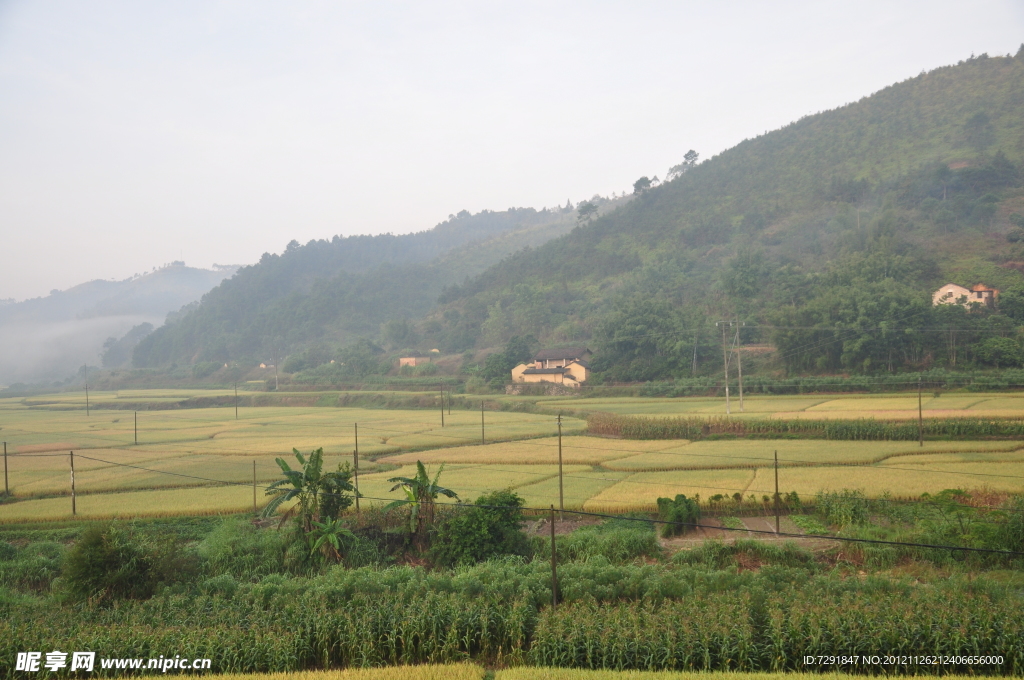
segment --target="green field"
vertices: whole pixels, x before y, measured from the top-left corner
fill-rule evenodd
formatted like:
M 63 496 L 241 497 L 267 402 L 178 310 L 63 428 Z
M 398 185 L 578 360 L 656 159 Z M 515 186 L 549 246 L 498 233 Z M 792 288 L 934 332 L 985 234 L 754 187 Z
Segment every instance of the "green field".
M 15 501 L 0 505 L 0 522 L 70 517 L 70 450 L 75 452 L 77 511 L 83 517 L 115 517 L 236 512 L 251 508 L 254 471 L 259 506 L 265 501 L 262 487 L 281 476 L 273 458 L 324 447 L 328 466 L 352 462 L 356 423 L 359 427 L 360 489 L 370 503 L 396 497 L 387 478 L 411 474 L 418 459 L 434 470 L 445 463 L 442 483 L 468 501 L 495 489 L 514 488 L 533 508 L 559 504 L 557 427 L 554 416 L 531 412 L 486 411 L 484 435 L 490 443 L 481 446 L 480 412 L 455 409 L 440 427 L 440 412 L 427 409 L 397 410 L 299 405 L 244 407 L 236 421 L 234 407 L 160 408 L 229 392 L 186 390 L 139 391 L 90 394 L 91 403 L 127 401 L 152 407 L 139 413 L 137 446 L 132 411 L 98 408 L 86 413 L 79 393 L 0 401 L 0 438 L 8 443 L 8 479 Z M 734 439 L 637 441 L 584 436 L 585 421 L 567 416 L 562 423 L 563 496 L 566 507 L 600 511 L 651 510 L 657 498 L 683 493 L 707 499 L 715 495 L 761 498 L 774 492 L 773 459 L 778 453 L 780 490 L 812 497 L 818 490 L 856 488 L 871 496 L 911 497 L 952 488 L 986 488 L 996 491 L 1024 491 L 1024 442 L 1005 440 L 908 442 Z M 752 397 L 745 400 L 746 415 L 826 416 L 832 414 L 890 414 L 916 405 L 916 397 L 851 395 L 844 397 Z M 707 399 L 560 399 L 540 399 L 546 409 L 666 415 L 714 413 L 721 403 Z M 929 396 L 926 405 L 960 409 L 959 415 L 999 410 L 1003 416 L 1024 414 L 1024 395 Z

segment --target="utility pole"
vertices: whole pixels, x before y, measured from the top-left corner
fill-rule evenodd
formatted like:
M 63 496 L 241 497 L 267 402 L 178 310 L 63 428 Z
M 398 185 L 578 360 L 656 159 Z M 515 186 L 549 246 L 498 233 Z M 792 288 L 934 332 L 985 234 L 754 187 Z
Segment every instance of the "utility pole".
M 4 466 L 5 495 L 6 496 L 10 495 L 9 489 L 8 472 L 7 441 L 3 442 Z
M 731 414 L 730 406 L 729 383 L 729 361 L 728 350 L 726 342 L 726 326 L 729 322 L 718 322 L 715 324 L 722 327 L 722 338 L 723 356 L 725 383 L 726 411 L 727 415 Z
M 481 444 L 485 445 L 485 432 L 484 411 L 484 403 L 482 399 L 481 404 Z
M 918 395 L 919 417 L 918 421 L 919 437 L 919 446 L 923 448 L 923 419 L 922 396 L 922 385 L 921 378 L 919 375 L 918 382 Z
M 355 501 L 357 517 L 360 513 L 359 490 L 358 473 L 359 460 L 358 455 L 358 424 L 354 423 L 354 439 L 355 445 L 353 453 L 354 486 L 355 488 Z
M 552 607 L 555 608 L 558 602 L 557 593 L 558 588 L 557 573 L 557 562 L 555 536 L 554 509 L 552 504 L 550 511 L 550 528 L 551 550 L 552 586 Z
M 234 398 L 235 414 L 236 422 L 239 418 L 238 413 L 238 399 L 237 386 L 237 382 L 234 382 Z
M 775 497 L 774 497 L 776 533 L 780 534 L 780 499 L 778 479 L 778 462 L 777 449 L 774 453 L 775 490 Z
M 275 368 L 275 391 L 278 391 L 279 387 L 279 373 L 278 366 L 280 362 L 280 351 L 278 351 L 274 366 Z
M 84 367 L 85 371 L 85 396 L 86 402 L 87 418 L 90 414 L 89 398 L 88 383 L 88 367 L 86 362 Z
M 135 411 L 134 414 L 134 442 L 137 446 L 138 442 L 137 421 L 137 411 Z
M 76 496 L 75 483 L 74 460 L 74 455 L 72 450 L 70 453 L 70 473 L 71 489 L 72 511 L 74 517 L 76 514 Z
M 740 326 L 737 319 L 736 326 L 736 331 L 735 338 L 737 362 L 739 387 L 739 396 L 740 412 L 744 412 L 743 393 L 743 387 L 742 368 L 740 347 L 741 345 Z
M 442 381 L 439 386 L 441 402 L 440 401 L 441 407 L 440 411 L 441 415 L 441 423 L 442 429 L 444 426 L 444 417 L 445 413 L 444 404 L 444 386 Z
M 692 362 L 691 367 L 691 377 L 695 375 L 697 368 L 697 362 L 698 340 L 699 335 L 695 331 L 694 345 Z
M 560 521 L 564 521 L 564 501 L 563 478 L 563 466 L 562 443 L 562 417 L 560 412 L 557 419 L 558 427 L 558 459 L 559 481 Z

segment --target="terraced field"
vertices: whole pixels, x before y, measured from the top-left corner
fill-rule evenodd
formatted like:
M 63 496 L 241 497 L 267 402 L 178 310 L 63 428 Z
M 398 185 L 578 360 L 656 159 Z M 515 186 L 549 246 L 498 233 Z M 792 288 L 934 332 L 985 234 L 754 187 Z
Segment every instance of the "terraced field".
M 0 503 L 0 522 L 69 517 L 69 451 L 75 451 L 77 512 L 86 517 L 213 513 L 251 509 L 254 471 L 259 505 L 264 501 L 262 487 L 281 476 L 273 458 L 324 446 L 328 467 L 352 461 L 356 422 L 359 426 L 360 488 L 369 503 L 398 497 L 387 478 L 411 475 L 418 459 L 435 471 L 445 463 L 441 483 L 468 500 L 495 489 L 514 488 L 533 508 L 559 504 L 557 425 L 552 415 L 503 411 L 485 413 L 487 445 L 480 445 L 480 412 L 453 410 L 442 429 L 437 411 L 297 406 L 247 407 L 236 418 L 232 407 L 140 411 L 136 446 L 132 411 L 72 409 L 76 395 L 58 397 L 0 401 L 0 440 L 8 441 L 8 480 L 16 502 Z M 773 459 L 778 452 L 780 489 L 810 496 L 822 489 L 860 488 L 870 495 L 916 496 L 949 488 L 988 488 L 1001 491 L 1024 491 L 1024 440 L 926 441 L 922 447 L 915 442 L 727 439 L 692 442 L 681 440 L 635 441 L 584 436 L 585 421 L 565 416 L 562 436 L 563 486 L 566 507 L 600 511 L 651 510 L 657 498 L 682 493 L 707 499 L 717 495 L 760 499 L 774 491 Z M 905 396 L 837 398 L 778 397 L 746 399 L 747 414 L 801 416 L 898 411 L 908 403 Z M 544 403 L 562 408 L 582 404 L 591 412 L 604 407 L 618 412 L 672 415 L 718 407 L 707 400 L 561 399 Z M 1024 413 L 1024 395 L 943 396 L 929 400 L 970 414 L 980 407 L 1018 416 Z M 166 390 L 90 396 L 96 399 L 129 399 L 154 405 L 198 398 L 194 392 Z

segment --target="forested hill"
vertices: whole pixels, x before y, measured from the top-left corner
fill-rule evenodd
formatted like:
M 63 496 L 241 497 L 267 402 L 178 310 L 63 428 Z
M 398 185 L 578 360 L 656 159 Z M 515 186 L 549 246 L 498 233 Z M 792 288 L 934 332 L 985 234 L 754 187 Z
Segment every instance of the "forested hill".
M 198 306 L 185 310 L 139 345 L 132 360 L 136 366 L 154 366 L 201 361 L 262 360 L 322 341 L 342 342 L 379 333 L 381 323 L 390 319 L 418 319 L 432 309 L 443 287 L 476 274 L 511 252 L 529 245 L 538 245 L 567 232 L 576 221 L 572 208 L 545 210 L 514 208 L 502 212 L 484 211 L 474 215 L 464 211 L 429 230 L 405 235 L 353 236 L 311 241 L 304 246 L 292 241 L 281 255 L 265 254 L 257 264 L 242 268 L 236 275 L 208 293 Z
M 722 337 L 713 322 L 729 318 L 745 324 L 741 342 L 778 348 L 751 369 L 803 371 L 872 371 L 1024 363 L 1024 348 L 1015 331 L 1024 320 L 1024 288 L 1019 293 L 1021 314 L 1014 312 L 1024 264 L 1024 49 L 1015 57 L 979 57 L 913 77 L 841 108 L 816 114 L 743 143 L 701 163 L 682 163 L 660 187 L 638 182 L 635 198 L 536 248 L 506 248 L 507 258 L 477 274 L 464 268 L 487 260 L 449 255 L 427 262 L 378 266 L 358 275 L 344 270 L 329 281 L 303 262 L 317 260 L 336 244 L 312 244 L 266 258 L 208 295 L 199 309 L 147 339 L 135 354 L 137 365 L 158 365 L 176 361 L 239 359 L 279 346 L 285 355 L 322 341 L 347 342 L 355 335 L 381 341 L 381 328 L 401 328 L 406 337 L 447 352 L 520 343 L 529 336 L 543 344 L 586 342 L 594 347 L 598 380 L 645 380 L 720 371 Z M 949 281 L 965 285 L 984 283 L 1003 289 L 1001 310 L 967 315 L 963 309 L 932 310 L 929 292 Z M 393 337 L 392 347 L 412 347 Z M 420 319 L 413 328 L 402 319 Z
M 807 117 L 782 129 L 745 141 L 564 237 L 533 251 L 518 253 L 465 284 L 446 290 L 432 326 L 439 344 L 477 333 L 479 345 L 500 345 L 514 335 L 533 335 L 545 343 L 588 341 L 599 350 L 595 365 L 610 379 L 638 380 L 687 375 L 720 369 L 721 339 L 712 322 L 727 318 L 745 321 L 744 342 L 774 343 L 780 348 L 771 367 L 804 370 L 883 370 L 986 361 L 980 351 L 951 356 L 938 334 L 919 330 L 910 343 L 904 317 L 915 314 L 917 325 L 928 324 L 929 291 L 948 281 L 1010 288 L 1020 284 L 1021 248 L 1005 238 L 1024 211 L 1019 164 L 1024 154 L 1024 50 L 1014 58 L 980 57 L 919 75 L 842 108 Z M 884 322 L 899 330 L 884 341 L 875 329 Z

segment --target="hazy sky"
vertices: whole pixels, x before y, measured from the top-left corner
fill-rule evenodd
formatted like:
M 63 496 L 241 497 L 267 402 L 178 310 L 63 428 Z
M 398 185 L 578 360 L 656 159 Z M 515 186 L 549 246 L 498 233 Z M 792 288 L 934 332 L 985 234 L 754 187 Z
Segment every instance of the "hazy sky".
M 254 262 L 264 251 L 281 252 L 287 243 L 341 234 L 419 231 L 458 211 L 549 206 L 628 189 L 639 175 L 662 175 L 692 147 L 706 158 L 742 140 L 819 110 L 836 107 L 920 72 L 980 53 L 1014 53 L 1024 39 L 1024 3 L 1020 0 L 740 1 L 612 2 L 341 2 L 0 0 L 0 298 L 29 298 L 95 278 L 123 278 L 179 258 L 191 265 Z

